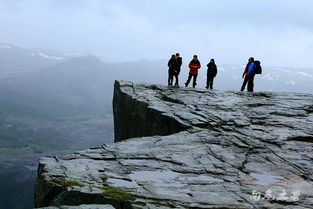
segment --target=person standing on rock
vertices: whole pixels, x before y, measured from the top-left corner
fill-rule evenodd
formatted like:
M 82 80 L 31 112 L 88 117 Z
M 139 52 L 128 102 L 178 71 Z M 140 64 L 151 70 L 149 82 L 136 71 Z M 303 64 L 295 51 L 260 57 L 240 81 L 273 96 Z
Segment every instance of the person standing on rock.
M 246 66 L 244 72 L 242 76 L 243 79 L 244 77 L 243 85 L 242 83 L 241 91 L 245 91 L 244 90 L 246 86 L 246 85 L 249 81 L 250 79 L 250 87 L 251 89 L 251 80 L 253 85 L 254 74 L 252 77 L 251 73 L 249 77 L 249 71 L 250 65 L 252 68 L 253 66 L 253 65 L 251 66 L 252 62 L 254 65 L 253 61 L 254 63 L 254 58 L 252 57 L 250 57 Z M 251 90 L 250 88 L 249 90 L 249 84 L 248 86 L 248 91 Z M 252 86 L 252 91 L 253 91 L 253 87 Z
M 192 77 L 193 77 L 193 87 L 194 89 L 197 84 L 196 82 L 197 80 L 198 73 L 198 69 L 202 68 L 201 67 L 200 60 L 199 62 L 197 55 L 194 55 L 193 58 L 189 64 L 190 72 L 189 70 L 189 75 L 188 79 L 185 84 L 185 87 L 189 87 L 188 86 L 190 82 Z
M 255 70 L 256 66 L 254 59 L 249 66 L 248 73 L 248 78 L 249 76 L 248 82 L 248 86 L 247 88 L 248 92 L 253 92 L 254 90 L 253 91 L 254 85 Z
M 168 62 L 168 68 L 169 66 L 168 73 L 168 86 L 172 86 L 174 76 L 176 71 L 177 71 L 178 65 L 176 58 L 177 57 L 173 54 L 171 57 L 171 58 Z
M 209 63 L 207 65 L 208 69 L 207 70 L 207 81 L 206 88 L 208 89 L 210 89 L 208 88 L 213 89 L 213 83 L 215 76 L 216 78 L 217 72 L 217 67 L 215 63 L 215 60 L 213 59 L 211 59 Z
M 178 77 L 180 73 L 182 64 L 182 56 L 181 58 L 179 53 L 176 53 L 177 69 L 175 71 L 175 75 L 174 73 L 175 79 L 175 86 L 178 87 L 179 87 L 179 81 Z

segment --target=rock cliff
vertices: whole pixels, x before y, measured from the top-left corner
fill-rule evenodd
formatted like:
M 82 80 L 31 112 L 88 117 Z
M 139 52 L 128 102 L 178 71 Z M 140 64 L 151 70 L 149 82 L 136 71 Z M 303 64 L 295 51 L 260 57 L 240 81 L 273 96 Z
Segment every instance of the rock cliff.
M 170 88 L 158 85 L 136 84 L 124 81 L 116 81 L 113 102 L 116 143 L 75 153 L 71 155 L 40 159 L 36 189 L 36 206 L 41 207 L 67 205 L 72 206 L 85 205 L 80 208 L 94 208 L 97 203 L 100 208 L 261 208 L 313 208 L 313 95 L 286 93 L 251 93 L 211 91 L 187 88 Z

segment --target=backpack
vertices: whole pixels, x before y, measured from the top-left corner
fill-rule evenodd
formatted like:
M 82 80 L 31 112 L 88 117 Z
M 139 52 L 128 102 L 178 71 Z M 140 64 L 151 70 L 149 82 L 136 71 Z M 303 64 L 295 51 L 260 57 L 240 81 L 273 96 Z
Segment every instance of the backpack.
M 254 61 L 255 66 L 254 71 L 255 74 L 262 74 L 262 69 L 260 61 L 256 60 L 257 61 Z

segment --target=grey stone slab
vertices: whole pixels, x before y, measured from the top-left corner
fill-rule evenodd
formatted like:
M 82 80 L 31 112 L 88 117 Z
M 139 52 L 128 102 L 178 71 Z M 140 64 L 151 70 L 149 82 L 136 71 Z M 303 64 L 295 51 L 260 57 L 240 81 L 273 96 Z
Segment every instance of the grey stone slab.
M 214 208 L 313 208 L 313 147 L 313 96 L 307 94 L 262 92 L 258 93 L 227 92 L 182 88 L 170 88 L 158 85 L 138 84 L 126 81 L 116 81 L 113 101 L 116 143 L 78 152 L 74 155 L 40 159 L 36 192 L 36 203 L 38 207 L 44 206 L 80 204 L 108 204 L 118 208 L 179 208 L 183 207 Z M 264 196 L 270 191 L 275 198 Z M 279 196 L 286 193 L 286 199 Z

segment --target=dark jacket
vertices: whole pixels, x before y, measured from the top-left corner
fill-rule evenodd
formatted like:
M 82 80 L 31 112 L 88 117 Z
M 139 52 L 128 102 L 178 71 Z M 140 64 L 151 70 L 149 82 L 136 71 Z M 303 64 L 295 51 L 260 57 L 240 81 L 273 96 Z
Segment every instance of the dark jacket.
M 189 65 L 190 70 L 189 74 L 194 75 L 198 75 L 198 69 L 201 68 L 201 64 L 200 64 L 199 60 L 191 60 L 190 64 Z
M 207 64 L 208 69 L 207 70 L 207 76 L 210 77 L 215 77 L 217 74 L 217 68 L 216 64 L 215 64 L 211 62 Z
M 177 62 L 179 71 L 182 65 L 182 58 L 181 57 L 178 57 L 176 58 Z
M 168 62 L 169 71 L 175 73 L 173 72 L 177 71 L 178 65 L 178 63 L 176 59 L 170 59 Z

